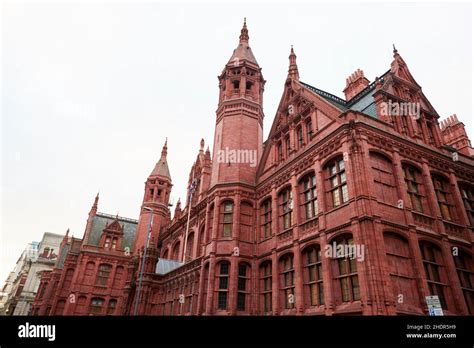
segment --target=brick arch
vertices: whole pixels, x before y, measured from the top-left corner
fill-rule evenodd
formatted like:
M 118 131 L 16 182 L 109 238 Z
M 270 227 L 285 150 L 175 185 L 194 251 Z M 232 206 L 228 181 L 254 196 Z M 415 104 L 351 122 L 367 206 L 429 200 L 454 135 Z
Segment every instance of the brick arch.
M 404 166 L 404 165 L 408 165 L 416 169 L 420 172 L 422 173 L 423 171 L 422 167 L 417 163 L 411 160 L 406 159 L 402 159 L 401 161 L 401 165 Z
M 298 176 L 297 181 L 298 184 L 301 184 L 302 180 L 307 176 L 311 174 L 312 174 L 316 175 L 315 170 L 311 168 L 306 170 L 303 173 Z
M 247 204 L 251 206 L 253 210 L 255 208 L 254 203 L 253 201 L 247 198 L 245 198 L 240 200 L 240 205 Z
M 257 265 L 258 268 L 260 268 L 264 263 L 269 262 L 273 262 L 272 258 L 271 257 L 271 256 L 267 257 L 266 257 L 259 261 Z
M 372 148 L 370 149 L 369 150 L 369 155 L 373 153 L 376 154 L 380 155 L 384 157 L 389 160 L 389 161 L 393 163 L 394 162 L 393 158 L 394 157 L 385 151 L 377 148 Z
M 333 241 L 346 235 L 350 235 L 353 239 L 354 236 L 354 234 L 352 231 L 348 230 L 341 230 L 343 231 L 338 231 L 333 234 L 332 236 L 328 237 L 327 242 L 327 244 L 331 244 Z
M 260 208 L 264 202 L 268 200 L 272 200 L 272 198 L 271 194 L 267 194 L 269 195 L 266 195 L 262 198 L 257 201 L 257 205 L 259 205 L 256 207 Z
M 341 151 L 339 151 L 337 152 L 325 160 L 321 163 L 321 168 L 324 170 L 330 162 L 340 157 L 343 157 L 343 152 Z
M 396 230 L 390 229 L 385 229 L 387 230 L 383 230 L 383 235 L 387 234 L 391 234 L 395 235 L 404 239 L 408 242 L 410 241 L 408 233 L 403 231 Z
M 292 187 L 291 183 L 288 182 L 284 184 L 277 190 L 276 195 L 277 193 L 277 198 L 284 190 L 289 188 L 291 191 Z
M 321 246 L 321 245 L 319 241 L 313 241 L 315 240 L 304 243 L 300 246 L 299 250 L 302 255 L 308 249 L 312 247 L 320 248 L 322 251 Z
M 439 170 L 435 169 L 430 169 L 430 175 L 431 177 L 433 175 L 438 176 L 444 179 L 450 184 L 450 180 L 449 176 L 445 175 L 447 174 Z
M 180 238 L 175 241 L 174 242 L 171 248 L 171 253 L 170 258 L 174 260 L 179 260 L 180 258 L 180 254 L 181 244 L 181 240 Z

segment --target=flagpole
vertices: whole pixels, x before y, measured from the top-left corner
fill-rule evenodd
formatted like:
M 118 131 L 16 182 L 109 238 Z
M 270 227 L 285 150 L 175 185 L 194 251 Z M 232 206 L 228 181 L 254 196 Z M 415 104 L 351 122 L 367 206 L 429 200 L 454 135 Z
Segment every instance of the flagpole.
M 137 291 L 135 304 L 134 309 L 134 315 L 135 317 L 138 313 L 138 307 L 140 300 L 141 291 L 143 274 L 144 270 L 144 265 L 146 260 L 146 256 L 150 238 L 152 225 L 153 221 L 153 210 L 149 208 L 145 207 L 144 209 L 150 211 L 151 216 L 149 221 L 147 238 L 146 243 L 144 250 L 140 267 L 139 278 L 139 282 Z
M 183 263 L 187 262 L 186 261 L 186 255 L 187 243 L 188 235 L 190 220 L 190 216 L 192 204 L 192 199 L 195 188 L 194 170 L 193 172 L 192 183 L 191 183 L 189 200 L 188 205 L 188 209 L 187 224 L 186 228 L 184 245 L 183 256 Z

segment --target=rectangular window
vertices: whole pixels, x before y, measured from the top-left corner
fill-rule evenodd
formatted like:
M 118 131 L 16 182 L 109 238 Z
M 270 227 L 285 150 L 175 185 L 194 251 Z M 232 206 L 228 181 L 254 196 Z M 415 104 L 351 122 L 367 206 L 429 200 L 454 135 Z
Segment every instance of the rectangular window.
M 329 190 L 330 196 L 332 203 L 332 207 L 337 207 L 344 203 L 348 202 L 349 198 L 345 169 L 345 164 L 343 160 L 337 160 L 328 165 L 327 168 L 328 177 L 327 179 L 329 182 Z
M 261 214 L 263 233 L 263 237 L 266 238 L 270 237 L 272 232 L 271 230 L 272 224 L 272 218 L 271 213 L 272 215 L 271 206 L 272 203 L 270 198 L 263 203 L 262 208 L 262 216 Z
M 279 194 L 280 206 L 280 211 L 281 227 L 285 230 L 290 228 L 293 224 L 293 202 L 292 197 L 291 188 L 287 188 Z
M 226 310 L 227 308 L 227 292 L 218 291 L 218 308 L 222 310 Z

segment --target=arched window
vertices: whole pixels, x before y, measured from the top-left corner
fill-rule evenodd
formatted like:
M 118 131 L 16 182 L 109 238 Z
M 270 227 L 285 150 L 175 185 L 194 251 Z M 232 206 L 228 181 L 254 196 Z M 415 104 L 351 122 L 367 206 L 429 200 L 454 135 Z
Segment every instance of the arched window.
M 321 251 L 319 246 L 311 246 L 303 251 L 304 285 L 305 303 L 311 306 L 324 305 L 324 295 L 323 280 L 321 256 Z
M 461 250 L 460 250 L 457 256 L 453 255 L 455 263 L 458 276 L 465 300 L 470 314 L 474 314 L 474 282 L 473 261 L 471 256 L 467 253 Z
M 65 307 L 65 300 L 59 300 L 57 303 L 54 315 L 62 315 Z
M 432 179 L 437 199 L 438 203 L 443 219 L 451 221 L 454 220 L 454 210 L 451 192 L 450 187 L 448 180 L 441 176 L 436 174 L 432 174 Z
M 81 315 L 87 314 L 86 313 L 86 309 L 87 297 L 85 296 L 79 296 L 77 302 L 76 308 L 75 309 L 75 313 Z
M 474 226 L 474 189 L 472 186 L 464 184 L 459 185 L 459 186 L 464 205 L 471 226 Z
M 115 274 L 113 283 L 113 287 L 116 288 L 121 288 L 121 286 L 124 274 L 124 267 L 122 266 L 118 266 L 115 271 Z
M 319 211 L 318 206 L 318 202 L 316 186 L 316 177 L 314 173 L 312 173 L 307 175 L 301 180 L 300 185 L 300 191 L 302 196 L 302 200 L 304 208 L 304 219 L 307 220 L 317 216 Z
M 277 146 L 277 155 L 278 157 L 277 162 L 282 162 L 284 160 L 283 155 L 283 147 L 281 141 L 280 141 Z
M 209 210 L 208 223 L 206 237 L 206 243 L 208 243 L 211 241 L 213 228 L 214 214 L 214 206 L 213 204 Z
M 339 206 L 344 203 L 348 202 L 349 198 L 347 184 L 345 168 L 345 163 L 341 156 L 329 163 L 325 166 L 326 178 L 328 190 L 327 189 L 328 196 L 328 200 L 333 208 Z
M 194 233 L 190 233 L 192 234 L 189 234 L 186 247 L 186 260 L 191 260 L 193 259 L 194 241 Z
M 198 235 L 198 241 L 197 248 L 196 257 L 199 257 L 201 254 L 202 250 L 203 242 L 205 239 L 205 226 L 203 223 L 199 231 L 200 231 Z
M 100 264 L 99 267 L 98 273 L 96 279 L 96 285 L 102 286 L 106 286 L 111 272 L 112 266 L 108 264 Z
M 172 255 L 172 259 L 174 260 L 181 261 L 179 256 L 180 252 L 180 243 L 181 242 L 177 241 L 173 248 Z
M 287 157 L 288 159 L 291 154 L 291 143 L 290 138 L 288 135 L 285 139 L 285 148 L 286 154 L 285 152 L 286 157 L 286 159 Z
M 272 266 L 271 261 L 265 261 L 260 267 L 260 285 L 261 297 L 262 309 L 264 313 L 272 312 Z
M 281 303 L 284 303 L 286 309 L 294 308 L 295 300 L 295 294 L 294 271 L 293 254 L 287 254 L 280 259 L 280 264 L 281 298 Z
M 360 290 L 356 263 L 355 246 L 351 235 L 346 235 L 336 239 L 336 251 L 343 250 L 342 254 L 338 252 L 336 257 L 338 273 L 336 280 L 339 284 L 341 302 L 348 302 L 358 300 L 360 300 Z
M 420 171 L 414 167 L 404 163 L 403 168 L 407 191 L 410 197 L 412 208 L 414 210 L 423 213 L 424 211 L 423 205 L 426 206 L 426 200 L 424 194 L 424 189 L 422 181 L 422 176 Z
M 64 289 L 70 289 L 72 281 L 72 280 L 74 273 L 74 269 L 68 268 L 65 274 L 65 276 L 63 286 Z
M 299 126 L 296 131 L 297 141 L 298 145 L 298 149 L 300 149 L 304 147 L 305 143 L 304 141 L 303 130 L 301 126 Z
M 91 299 L 90 308 L 90 313 L 94 315 L 101 315 L 104 303 L 104 300 L 105 299 L 96 297 Z
M 240 219 L 239 221 L 240 225 L 239 236 L 242 241 L 252 241 L 252 233 L 253 227 L 253 209 L 252 205 L 247 202 L 241 202 L 240 209 Z
M 107 315 L 113 315 L 115 312 L 117 305 L 117 300 L 115 299 L 110 299 L 108 303 L 107 311 Z
M 93 278 L 94 274 L 95 264 L 94 262 L 89 262 L 86 264 L 86 268 L 84 274 L 84 283 L 88 284 L 92 283 L 94 279 Z
M 419 306 L 419 298 L 417 290 L 418 285 L 417 284 L 411 256 L 409 244 L 407 240 L 397 234 L 389 232 L 384 232 L 384 242 L 389 269 L 388 269 L 390 276 L 393 293 L 396 297 L 397 304 L 401 303 L 415 306 Z
M 222 236 L 225 237 L 231 237 L 232 235 L 233 212 L 233 202 L 229 201 L 225 201 L 221 206 L 221 216 L 222 232 Z
M 309 120 L 306 123 L 306 131 L 307 143 L 309 143 L 312 139 L 313 135 L 312 122 L 313 121 Z
M 424 268 L 429 289 L 431 295 L 438 295 L 441 305 L 443 309 L 447 309 L 446 296 L 445 289 L 447 285 L 442 256 L 441 251 L 438 247 L 431 243 L 425 242 L 421 242 L 420 247 L 422 258 Z
M 289 186 L 280 192 L 279 197 L 278 195 L 279 205 L 280 229 L 285 230 L 291 228 L 293 224 L 293 203 L 291 187 Z
M 210 270 L 209 267 L 209 263 L 207 263 L 204 268 L 203 277 L 203 286 L 202 305 L 202 311 L 204 312 L 206 311 L 207 301 L 207 297 L 209 285 L 209 274 Z
M 248 265 L 244 263 L 240 263 L 238 267 L 238 277 L 237 306 L 237 310 L 242 311 L 246 311 L 246 301 L 249 288 L 249 269 Z
M 370 163 L 374 180 L 374 187 L 377 199 L 383 202 L 394 205 L 397 203 L 397 193 L 395 183 L 395 178 L 393 173 L 393 169 L 392 162 L 387 158 L 379 153 L 371 152 L 370 155 Z
M 228 301 L 229 279 L 230 263 L 225 261 L 218 264 L 218 272 L 217 276 L 218 284 L 218 309 L 222 310 L 226 310 L 228 306 Z
M 263 233 L 262 237 L 267 238 L 271 236 L 272 232 L 272 202 L 271 198 L 268 198 L 262 203 L 261 208 L 261 226 Z
M 164 251 L 162 258 L 165 259 L 169 259 L 169 250 L 167 247 Z

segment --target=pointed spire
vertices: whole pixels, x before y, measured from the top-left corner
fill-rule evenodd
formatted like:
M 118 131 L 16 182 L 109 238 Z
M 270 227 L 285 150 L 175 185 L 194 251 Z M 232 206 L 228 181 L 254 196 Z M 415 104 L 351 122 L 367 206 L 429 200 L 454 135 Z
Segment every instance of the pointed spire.
M 93 206 L 92 206 L 89 214 L 91 215 L 95 215 L 97 213 L 98 207 L 99 196 L 99 192 L 98 192 L 94 200 Z
M 244 19 L 244 22 L 239 39 L 239 44 L 233 53 L 228 63 L 234 66 L 239 66 L 243 60 L 250 62 L 258 66 L 258 64 L 249 45 L 249 38 L 248 31 L 246 23 L 246 19 Z
M 64 237 L 63 238 L 63 242 L 66 242 L 67 243 L 69 235 L 70 229 L 68 228 Z
M 167 162 L 167 148 L 168 150 L 167 143 L 167 139 L 166 137 L 165 143 L 162 149 L 161 156 L 160 160 L 157 162 L 150 176 L 159 176 L 171 179 Z
M 249 39 L 248 31 L 246 23 L 246 19 L 244 16 L 244 22 L 243 26 L 241 30 L 241 34 L 239 38 L 239 42 L 242 43 L 248 43 Z
M 203 153 L 204 151 L 205 142 L 203 138 L 202 138 L 200 142 L 200 153 Z
M 165 143 L 162 149 L 161 157 L 165 159 L 166 159 L 167 153 L 167 137 L 165 140 Z
M 297 65 L 296 61 L 296 57 L 297 57 L 294 52 L 293 45 L 291 45 L 291 50 L 289 58 L 290 64 L 289 63 L 288 78 L 299 80 L 299 74 Z

